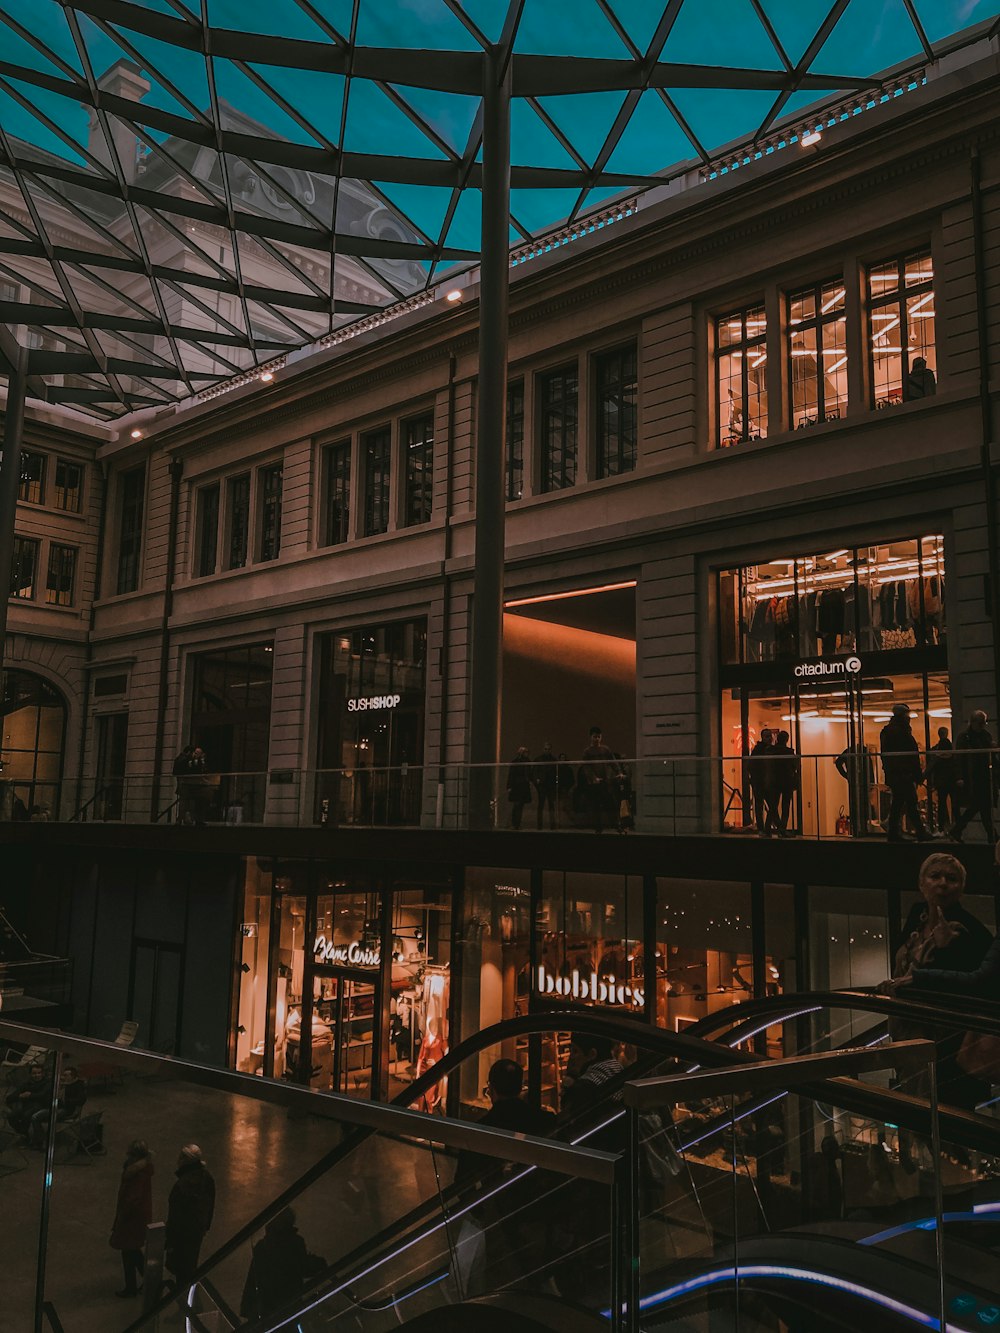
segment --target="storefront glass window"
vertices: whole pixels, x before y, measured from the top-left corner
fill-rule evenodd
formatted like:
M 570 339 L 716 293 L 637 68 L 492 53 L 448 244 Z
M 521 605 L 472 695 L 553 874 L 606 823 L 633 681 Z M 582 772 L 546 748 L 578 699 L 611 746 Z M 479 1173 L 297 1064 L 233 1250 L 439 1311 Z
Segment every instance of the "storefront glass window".
M 766 378 L 767 360 L 765 311 L 762 304 L 733 312 L 716 320 L 717 445 L 726 447 L 767 436 L 767 395 Z
M 530 874 L 527 870 L 469 867 L 465 873 L 465 916 L 457 941 L 461 954 L 462 987 L 459 1014 L 462 1037 L 528 1012 L 529 988 L 531 911 L 530 904 Z M 486 1084 L 489 1068 L 495 1059 L 510 1058 L 527 1067 L 527 1038 L 514 1039 L 481 1053 L 478 1062 L 470 1060 L 462 1066 L 460 1095 L 463 1106 L 484 1104 L 481 1091 Z
M 869 331 L 873 401 L 876 408 L 887 408 L 904 401 L 933 396 L 936 392 L 935 298 L 933 286 L 933 266 L 929 251 L 895 258 L 870 267 L 867 275 Z
M 720 608 L 723 661 L 754 663 L 840 653 L 942 645 L 945 638 L 944 593 L 944 542 L 939 534 L 868 547 L 842 548 L 821 554 L 791 558 L 777 555 L 760 564 L 720 574 Z
M 546 870 L 537 917 L 536 970 L 532 980 L 534 997 L 542 1003 L 595 1005 L 638 1016 L 644 1015 L 645 1003 L 642 939 L 642 879 L 637 876 L 614 876 Z
M 657 878 L 657 912 L 655 1020 L 657 1025 L 679 1032 L 707 1015 L 753 996 L 750 888 L 744 884 Z M 779 977 L 772 978 L 777 994 Z
M 259 1074 L 265 1073 L 268 1020 L 268 969 L 270 945 L 271 899 L 272 875 L 268 863 L 263 864 L 255 858 L 246 858 L 243 912 L 240 927 L 240 982 L 235 1049 L 235 1066 L 244 1073 Z M 287 978 L 283 1000 L 287 1000 Z
M 438 883 L 416 884 L 411 881 L 394 886 L 392 916 L 392 987 L 388 1033 L 389 1074 L 400 1084 L 422 1075 L 446 1054 L 450 1044 L 452 895 L 451 886 Z M 424 1096 L 420 1105 L 427 1111 L 441 1110 L 448 1091 L 444 1080 Z
M 847 370 L 845 288 L 842 280 L 838 279 L 791 294 L 788 299 L 788 366 L 790 382 L 791 424 L 794 429 L 800 429 L 825 421 L 840 418 L 847 410 Z
M 419 823 L 422 773 L 426 622 L 421 620 L 342 631 L 323 637 L 321 647 L 319 775 L 317 779 L 317 820 L 329 823 Z
M 348 1094 L 366 1096 L 371 1094 L 374 1049 L 380 1030 L 377 996 L 381 955 L 379 894 L 369 885 L 346 878 L 326 881 L 317 898 L 315 934 L 310 947 L 313 982 L 313 1085 Z

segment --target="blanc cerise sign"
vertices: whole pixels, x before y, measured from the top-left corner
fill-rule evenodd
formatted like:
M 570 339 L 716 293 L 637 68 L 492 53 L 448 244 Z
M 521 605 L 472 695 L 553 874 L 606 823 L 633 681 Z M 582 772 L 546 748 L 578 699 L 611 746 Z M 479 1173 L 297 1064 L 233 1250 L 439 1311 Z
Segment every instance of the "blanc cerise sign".
M 348 944 L 338 944 L 321 934 L 316 937 L 314 948 L 314 958 L 318 964 L 376 968 L 380 966 L 381 955 L 379 946 L 368 946 L 355 942 Z

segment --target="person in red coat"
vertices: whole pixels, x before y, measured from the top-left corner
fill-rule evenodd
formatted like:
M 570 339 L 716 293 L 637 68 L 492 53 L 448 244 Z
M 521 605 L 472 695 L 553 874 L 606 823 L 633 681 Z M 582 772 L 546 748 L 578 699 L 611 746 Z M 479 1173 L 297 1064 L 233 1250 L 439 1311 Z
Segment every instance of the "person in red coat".
M 143 1250 L 146 1242 L 146 1229 L 152 1219 L 152 1178 L 154 1170 L 152 1156 L 144 1140 L 134 1140 L 128 1147 L 124 1161 L 118 1193 L 115 1217 L 110 1238 L 110 1245 L 121 1252 L 125 1284 L 124 1288 L 115 1294 L 120 1297 L 130 1297 L 138 1294 L 139 1282 L 144 1270 Z

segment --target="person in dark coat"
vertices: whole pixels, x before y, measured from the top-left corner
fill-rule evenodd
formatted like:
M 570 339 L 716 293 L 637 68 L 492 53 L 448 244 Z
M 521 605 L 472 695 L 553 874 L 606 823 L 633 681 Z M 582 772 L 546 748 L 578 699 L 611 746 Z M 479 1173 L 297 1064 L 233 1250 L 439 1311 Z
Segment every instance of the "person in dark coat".
M 165 1239 L 165 1265 L 174 1276 L 180 1289 L 188 1287 L 198 1266 L 201 1244 L 212 1223 L 215 1203 L 215 1182 L 207 1167 L 200 1149 L 196 1144 L 188 1144 L 180 1151 L 176 1171 L 176 1180 L 169 1195 Z
M 801 769 L 799 758 L 790 745 L 790 734 L 783 730 L 778 732 L 770 760 L 772 774 L 770 791 L 771 828 L 777 830 L 780 836 L 790 836 L 788 825 L 796 793 L 799 789 Z
M 512 807 L 511 826 L 515 830 L 520 829 L 524 807 L 532 801 L 531 784 L 531 766 L 527 748 L 522 745 L 518 749 L 508 771 L 507 780 L 507 794 Z
M 960 803 L 964 808 L 950 830 L 950 836 L 960 842 L 965 829 L 974 816 L 979 816 L 989 843 L 997 842 L 993 819 L 996 777 L 993 752 L 996 743 L 987 727 L 987 715 L 982 709 L 972 713 L 968 727 L 957 737 L 955 759 L 958 766 L 958 790 Z
M 147 1227 L 152 1220 L 152 1178 L 154 1170 L 152 1156 L 144 1140 L 134 1140 L 129 1144 L 125 1157 L 118 1192 L 115 1216 L 110 1237 L 110 1245 L 121 1252 L 125 1286 L 115 1295 L 125 1298 L 137 1295 L 144 1270 L 144 1251 Z
M 936 813 L 937 827 L 943 830 L 948 828 L 959 816 L 957 796 L 958 792 L 958 774 L 953 744 L 945 727 L 939 727 L 938 740 L 932 748 L 928 760 L 928 780 L 931 790 L 936 797 Z
M 914 358 L 907 380 L 907 399 L 912 400 L 936 395 L 936 378 L 932 369 L 927 366 L 925 357 L 919 356 Z
M 583 754 L 579 772 L 579 785 L 584 809 L 588 813 L 595 832 L 601 833 L 606 822 L 611 821 L 613 796 L 612 783 L 618 771 L 613 752 L 604 742 L 601 727 L 595 725 L 590 728 L 590 743 Z
M 770 835 L 771 822 L 768 795 L 770 788 L 770 759 L 774 752 L 773 736 L 770 729 L 762 728 L 758 742 L 751 749 L 747 764 L 748 778 L 752 796 L 754 820 L 758 833 L 766 836 Z
M 902 821 L 905 814 L 911 824 L 918 840 L 925 840 L 931 836 L 924 826 L 917 803 L 916 786 L 923 779 L 919 748 L 911 730 L 909 706 L 903 703 L 893 705 L 891 718 L 880 734 L 880 748 L 883 770 L 891 795 L 888 829 L 889 841 L 903 841 Z
M 241 1302 L 240 1313 L 244 1318 L 251 1319 L 278 1313 L 287 1306 L 303 1296 L 308 1282 L 325 1268 L 324 1259 L 309 1253 L 304 1239 L 297 1230 L 295 1214 L 290 1208 L 285 1208 L 265 1226 L 265 1237 L 255 1246 Z
M 551 742 L 546 740 L 542 751 L 534 761 L 532 776 L 537 795 L 537 812 L 536 827 L 540 830 L 543 826 L 545 807 L 548 809 L 550 830 L 556 828 L 556 802 L 558 783 L 558 772 L 559 762 L 552 749 Z
M 866 832 L 870 805 L 870 792 L 875 780 L 873 762 L 866 746 L 859 741 L 852 745 L 848 745 L 834 761 L 837 772 L 848 782 L 848 790 L 851 833 L 856 837 L 861 836 Z
M 490 1102 L 490 1108 L 478 1121 L 478 1125 L 543 1137 L 549 1134 L 555 1125 L 555 1117 L 549 1113 L 536 1109 L 522 1099 L 523 1067 L 511 1059 L 500 1059 L 491 1066 L 484 1094 Z M 456 1183 L 480 1177 L 499 1165 L 499 1159 L 463 1151 L 458 1158 L 455 1174 Z

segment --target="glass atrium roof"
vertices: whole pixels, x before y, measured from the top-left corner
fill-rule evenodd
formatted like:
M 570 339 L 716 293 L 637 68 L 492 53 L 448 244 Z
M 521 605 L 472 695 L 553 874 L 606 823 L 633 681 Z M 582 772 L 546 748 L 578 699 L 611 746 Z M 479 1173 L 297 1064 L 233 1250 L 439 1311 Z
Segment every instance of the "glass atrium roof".
M 108 419 L 189 397 L 276 363 L 288 352 L 423 294 L 477 261 L 480 236 L 480 132 L 485 50 L 493 45 L 512 58 L 510 245 L 516 248 L 698 166 L 710 172 L 738 144 L 764 151 L 851 97 L 856 105 L 911 84 L 937 56 L 997 31 L 1000 3 L 988 0 L 356 0 L 0 0 L 0 352 L 10 358 L 15 342 L 28 349 L 29 393 Z

